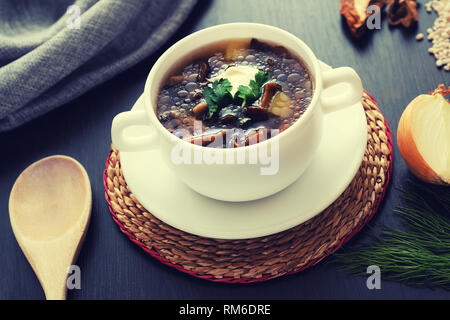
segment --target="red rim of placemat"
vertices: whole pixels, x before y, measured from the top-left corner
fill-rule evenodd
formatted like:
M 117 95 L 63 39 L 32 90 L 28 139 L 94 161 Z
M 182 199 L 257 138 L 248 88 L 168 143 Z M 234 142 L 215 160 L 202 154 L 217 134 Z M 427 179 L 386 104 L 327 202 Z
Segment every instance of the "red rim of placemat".
M 237 278 L 230 277 L 220 278 L 216 278 L 212 276 L 199 275 L 176 264 L 171 263 L 170 261 L 163 257 L 156 251 L 147 248 L 145 244 L 136 239 L 136 237 L 127 230 L 117 218 L 115 212 L 113 211 L 109 196 L 107 192 L 107 172 L 109 165 L 110 153 L 107 158 L 103 175 L 103 182 L 105 190 L 105 197 L 107 201 L 109 209 L 113 219 L 123 233 L 133 242 L 140 247 L 146 252 L 161 262 L 171 267 L 195 277 L 215 282 L 232 283 L 249 283 L 260 282 L 273 279 L 273 275 L 268 274 L 258 278 Z M 343 237 L 341 241 L 331 250 L 327 250 L 318 258 L 312 260 L 307 264 L 300 268 L 287 273 L 287 275 L 297 273 L 313 266 L 331 254 L 335 252 L 357 234 L 373 217 L 378 210 L 387 191 L 392 173 L 393 147 L 392 138 L 392 134 L 385 118 L 383 116 L 385 128 L 386 126 L 387 143 L 390 153 L 388 157 L 390 164 L 386 180 L 383 191 L 374 206 L 371 214 L 367 216 L 364 222 L 360 224 L 347 236 Z M 372 95 L 365 91 L 373 103 L 377 105 L 375 100 Z

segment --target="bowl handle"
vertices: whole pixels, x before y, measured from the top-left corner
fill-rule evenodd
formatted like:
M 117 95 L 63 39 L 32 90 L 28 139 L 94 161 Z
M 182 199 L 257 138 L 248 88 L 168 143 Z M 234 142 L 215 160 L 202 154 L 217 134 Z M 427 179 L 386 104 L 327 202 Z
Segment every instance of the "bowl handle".
M 322 110 L 326 113 L 337 111 L 348 106 L 350 106 L 358 102 L 362 99 L 363 92 L 363 88 L 361 80 L 353 68 L 346 67 L 342 67 L 340 68 L 332 69 L 322 73 L 323 81 L 323 88 L 326 89 L 340 83 L 347 84 L 347 89 L 335 95 L 329 96 L 325 96 L 321 95 L 320 100 L 321 100 Z
M 157 135 L 154 129 L 148 119 L 145 110 L 131 110 L 133 111 L 124 112 L 119 114 L 113 119 L 111 131 L 112 142 L 119 151 L 132 152 L 153 149 L 157 147 Z M 130 127 L 140 125 L 150 127 L 153 129 L 151 133 L 136 137 L 129 137 L 125 135 L 125 130 Z

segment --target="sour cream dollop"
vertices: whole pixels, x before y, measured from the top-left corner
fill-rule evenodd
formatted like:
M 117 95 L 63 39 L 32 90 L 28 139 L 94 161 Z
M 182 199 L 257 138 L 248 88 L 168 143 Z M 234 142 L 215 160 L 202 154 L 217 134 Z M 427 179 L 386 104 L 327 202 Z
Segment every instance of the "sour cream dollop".
M 216 77 L 209 79 L 213 82 L 222 79 L 228 79 L 232 86 L 231 94 L 233 95 L 237 92 L 239 85 L 248 86 L 251 80 L 254 80 L 256 74 L 259 70 L 253 67 L 249 66 L 235 66 L 227 69 Z

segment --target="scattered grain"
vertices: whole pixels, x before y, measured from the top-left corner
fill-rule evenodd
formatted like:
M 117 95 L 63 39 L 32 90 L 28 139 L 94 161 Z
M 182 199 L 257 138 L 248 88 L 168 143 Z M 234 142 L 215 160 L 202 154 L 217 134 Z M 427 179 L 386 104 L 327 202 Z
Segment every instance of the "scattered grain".
M 432 0 L 425 4 L 427 12 L 435 11 L 438 15 L 434 22 L 433 28 L 428 28 L 427 31 L 428 34 L 427 39 L 432 41 L 432 47 L 427 51 L 435 56 L 437 67 L 443 67 L 444 70 L 449 71 L 450 67 L 450 1 L 446 0 Z M 423 34 L 419 33 L 416 37 L 417 41 L 423 39 Z

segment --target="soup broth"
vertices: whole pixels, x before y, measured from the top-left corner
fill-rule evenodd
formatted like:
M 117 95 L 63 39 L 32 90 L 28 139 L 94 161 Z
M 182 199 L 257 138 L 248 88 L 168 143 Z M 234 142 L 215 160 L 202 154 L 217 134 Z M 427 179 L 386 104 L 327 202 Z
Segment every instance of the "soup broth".
M 170 132 L 187 141 L 207 147 L 219 147 L 236 148 L 263 141 L 287 129 L 301 117 L 311 102 L 313 94 L 313 80 L 309 71 L 301 60 L 293 55 L 285 47 L 273 45 L 256 39 L 239 39 L 220 44 L 205 51 L 204 55 L 191 61 L 169 76 L 160 90 L 157 101 L 157 115 L 159 120 Z

